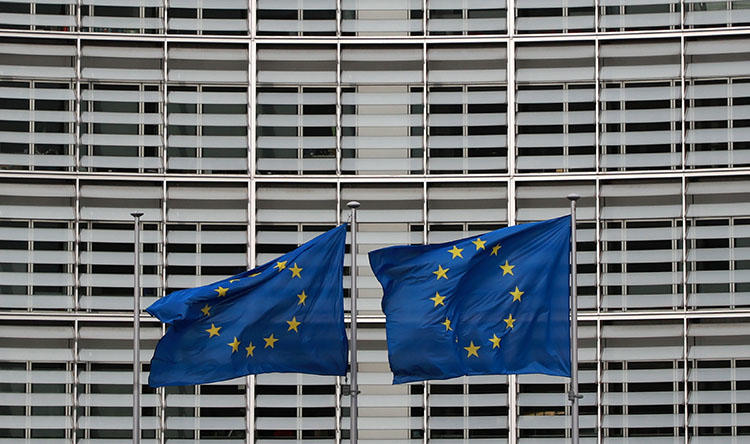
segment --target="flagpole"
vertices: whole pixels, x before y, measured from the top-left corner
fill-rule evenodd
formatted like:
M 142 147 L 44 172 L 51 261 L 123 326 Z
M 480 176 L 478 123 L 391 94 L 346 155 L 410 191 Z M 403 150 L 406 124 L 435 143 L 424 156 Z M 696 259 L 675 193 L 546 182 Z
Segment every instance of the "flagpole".
M 133 325 L 134 329 L 133 338 L 133 427 L 132 439 L 134 444 L 140 444 L 140 396 L 141 390 L 140 377 L 141 373 L 140 350 L 140 295 L 141 291 L 140 278 L 140 218 L 144 214 L 140 212 L 135 212 L 130 215 L 134 217 L 134 296 L 133 314 L 134 318 Z
M 578 336 L 577 327 L 577 274 L 576 221 L 576 201 L 580 199 L 580 195 L 573 193 L 566 196 L 570 200 L 571 210 L 571 273 L 570 296 L 570 314 L 571 320 L 570 324 L 571 350 L 571 377 L 570 388 L 568 392 L 568 398 L 571 402 L 571 432 L 572 444 L 579 444 L 579 399 L 583 397 L 578 392 L 578 345 L 577 340 Z
M 356 303 L 357 293 L 357 220 L 356 216 L 357 210 L 360 206 L 360 202 L 352 201 L 346 205 L 351 209 L 351 248 L 350 250 L 351 262 L 350 274 L 351 278 L 351 291 L 350 295 L 351 303 L 351 317 L 350 372 L 351 376 L 350 395 L 350 444 L 357 444 L 358 436 L 358 412 L 357 397 L 358 393 L 357 378 L 357 307 Z

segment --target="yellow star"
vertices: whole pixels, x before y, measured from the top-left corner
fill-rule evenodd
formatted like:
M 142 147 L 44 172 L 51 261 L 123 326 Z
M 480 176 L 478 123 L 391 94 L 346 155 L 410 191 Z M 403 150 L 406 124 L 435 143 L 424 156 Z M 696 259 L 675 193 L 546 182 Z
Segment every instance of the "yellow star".
M 207 304 L 206 304 L 201 310 L 205 316 L 209 316 L 210 314 L 210 310 L 212 307 Z
M 294 265 L 294 266 L 290 268 L 289 268 L 292 273 L 292 278 L 296 277 L 301 278 L 301 274 L 299 273 L 304 269 L 300 267 L 299 268 L 295 262 Z
M 503 276 L 507 274 L 513 275 L 513 271 L 511 270 L 516 266 L 514 265 L 509 265 L 508 260 L 506 260 L 505 263 L 505 265 L 501 265 L 500 267 L 503 271 Z
M 226 296 L 228 289 L 220 286 L 216 289 L 213 290 L 217 292 L 218 292 L 218 297 L 221 297 Z
M 297 296 L 299 299 L 298 305 L 305 305 L 305 301 L 307 297 L 304 290 L 299 294 Z
M 234 283 L 240 281 L 240 279 L 233 279 L 228 282 L 230 283 Z
M 219 330 L 223 327 L 216 327 L 212 322 L 211 327 L 210 329 L 203 330 L 210 334 L 209 338 L 215 336 L 219 336 Z
M 247 353 L 246 357 L 253 356 L 254 356 L 253 354 L 256 347 L 254 346 L 253 345 L 251 341 L 248 347 L 245 347 L 245 349 L 247 352 Z
M 269 338 L 264 338 L 265 344 L 264 348 L 268 348 L 269 347 L 274 348 L 274 344 L 278 341 L 277 337 L 276 339 L 272 333 Z
M 253 274 L 249 276 L 251 277 L 255 277 L 261 274 L 260 272 L 256 273 Z
M 280 271 L 286 268 L 286 265 L 287 261 L 280 261 L 282 262 L 277 262 L 275 266 L 272 268 L 277 269 Z
M 478 357 L 477 351 L 482 347 L 478 346 L 477 346 L 473 344 L 473 341 L 471 341 L 469 346 L 463 348 L 468 351 L 467 358 L 472 356 L 473 355 L 477 357 Z
M 434 307 L 436 307 L 439 305 L 445 305 L 443 301 L 444 301 L 445 297 L 440 295 L 439 296 L 439 292 L 436 292 L 436 295 L 432 298 L 429 299 L 434 301 Z
M 290 321 L 286 321 L 289 325 L 288 331 L 295 330 L 293 331 L 298 332 L 298 327 L 301 323 L 297 321 L 296 322 L 296 317 L 292 317 L 294 318 Z
M 506 324 L 506 328 L 514 328 L 514 322 L 517 320 L 512 317 L 512 314 L 509 314 L 509 318 L 503 320 Z
M 509 293 L 513 296 L 513 302 L 517 301 L 521 301 L 521 297 L 524 293 L 524 292 L 519 290 L 517 286 L 515 287 L 515 291 Z
M 498 254 L 498 252 L 501 247 L 501 245 L 499 244 L 497 245 L 495 245 L 492 249 L 491 255 L 493 255 L 497 256 Z
M 478 238 L 471 243 L 475 244 L 476 248 L 477 251 L 481 249 L 485 249 L 485 247 L 486 241 L 481 240 L 481 238 Z
M 446 317 L 445 321 L 440 325 L 444 325 L 446 329 L 446 331 L 452 330 L 451 326 L 451 321 Z
M 496 334 L 493 334 L 493 337 L 488 340 L 493 344 L 493 349 L 495 348 L 499 348 L 501 339 L 496 336 Z
M 449 268 L 443 269 L 441 265 L 439 265 L 439 269 L 438 270 L 433 272 L 433 274 L 436 274 L 438 281 L 441 277 L 446 279 L 447 280 L 448 278 L 446 273 L 451 269 Z
M 448 252 L 452 254 L 452 259 L 454 259 L 457 257 L 463 258 L 461 252 L 464 250 L 458 248 L 454 245 L 452 249 L 448 250 Z
M 240 344 L 240 340 L 239 342 L 236 337 L 234 337 L 234 341 L 230 343 L 226 344 L 232 347 L 232 353 L 238 351 L 238 348 Z

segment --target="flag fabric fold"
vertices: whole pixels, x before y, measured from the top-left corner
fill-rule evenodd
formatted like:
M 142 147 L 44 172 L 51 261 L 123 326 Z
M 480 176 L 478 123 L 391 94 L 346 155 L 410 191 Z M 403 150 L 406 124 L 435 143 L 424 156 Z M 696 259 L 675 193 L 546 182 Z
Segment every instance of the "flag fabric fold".
M 153 303 L 145 310 L 170 326 L 157 345 L 151 364 L 149 383 L 152 387 L 209 383 L 251 374 L 274 372 L 294 372 L 327 375 L 346 375 L 348 346 L 344 323 L 343 302 L 343 263 L 347 225 L 343 224 L 315 238 L 292 251 L 259 267 L 209 285 L 177 291 Z
M 389 362 L 394 375 L 394 383 L 433 379 L 445 379 L 465 375 L 542 373 L 570 377 L 569 265 L 570 245 L 570 216 L 509 227 L 480 235 L 437 245 L 395 246 L 369 252 L 370 265 L 384 290 L 382 307 L 385 314 Z

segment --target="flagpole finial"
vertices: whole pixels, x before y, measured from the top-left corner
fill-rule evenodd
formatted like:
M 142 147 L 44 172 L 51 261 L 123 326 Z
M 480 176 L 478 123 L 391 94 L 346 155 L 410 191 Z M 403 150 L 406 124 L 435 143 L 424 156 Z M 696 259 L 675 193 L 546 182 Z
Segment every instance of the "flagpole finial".
M 352 209 L 356 209 L 360 207 L 361 204 L 357 201 L 351 201 L 347 203 L 347 206 Z
M 579 194 L 575 193 L 572 193 L 567 195 L 567 199 L 571 201 L 575 201 L 579 200 L 581 196 Z

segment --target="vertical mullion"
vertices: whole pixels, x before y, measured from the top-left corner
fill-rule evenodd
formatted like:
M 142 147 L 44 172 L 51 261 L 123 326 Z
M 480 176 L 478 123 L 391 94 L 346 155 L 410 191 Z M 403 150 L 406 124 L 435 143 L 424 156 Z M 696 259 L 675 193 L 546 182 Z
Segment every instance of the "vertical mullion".
M 168 163 L 169 159 L 168 154 L 168 125 L 169 127 L 168 115 L 168 50 L 166 38 L 163 43 L 162 82 L 162 123 L 163 127 L 162 134 L 162 171 L 165 175 L 168 170 Z M 166 223 L 166 213 L 164 213 L 164 223 Z M 166 193 L 164 196 L 166 202 Z
M 428 0 L 422 0 L 423 15 L 422 22 L 424 38 L 422 44 L 422 81 L 423 85 L 422 98 L 422 145 L 423 151 L 422 168 L 424 176 L 428 174 L 428 142 L 427 111 L 428 103 L 427 78 L 428 74 L 427 67 L 428 57 L 427 48 L 427 42 L 426 37 L 428 33 L 427 30 Z M 426 244 L 427 229 L 426 226 L 427 220 L 425 211 L 425 218 L 424 243 Z M 426 204 L 426 190 L 425 192 L 425 206 Z
M 82 56 L 81 45 L 81 39 L 77 37 L 76 42 L 75 71 L 75 142 L 71 153 L 74 157 L 74 173 L 80 173 L 80 157 L 82 136 L 81 131 L 82 122 L 81 115 L 81 60 Z M 36 86 L 33 81 L 29 83 L 35 88 Z M 33 155 L 33 149 L 30 153 L 31 158 Z
M 596 300 L 597 326 L 596 334 L 597 360 L 597 401 L 596 405 L 597 409 L 596 419 L 597 433 L 597 442 L 602 443 L 602 427 L 603 421 L 601 409 L 603 396 L 602 391 L 602 378 L 603 372 L 602 357 L 601 334 L 601 265 L 601 233 L 600 200 L 600 181 L 597 177 L 595 180 L 595 192 L 594 196 L 595 200 L 595 247 L 596 267 L 595 284 L 596 288 L 595 293 Z M 598 103 L 600 99 L 599 95 L 600 91 L 597 90 L 596 102 Z
M 682 274 L 681 278 L 682 282 L 683 328 L 683 411 L 684 444 L 689 444 L 689 408 L 688 385 L 688 362 L 687 309 L 688 284 L 687 277 L 687 182 L 684 172 L 681 179 L 681 219 L 682 225 L 681 233 L 682 247 L 681 256 Z M 683 90 L 683 112 L 684 110 L 684 88 Z M 684 130 L 684 111 L 682 123 Z
M 600 97 L 601 93 L 600 86 L 600 69 L 599 62 L 600 42 L 598 38 L 594 38 L 595 54 L 594 56 L 595 66 L 594 80 L 595 84 L 595 120 L 595 173 L 600 173 L 600 159 L 601 155 L 600 142 L 601 135 L 600 134 L 600 123 L 601 119 L 600 112 Z
M 74 219 L 73 223 L 74 237 L 73 277 L 74 275 L 72 292 L 74 312 L 78 314 L 79 308 L 79 296 L 80 276 L 79 277 L 80 246 L 80 179 L 76 178 L 75 183 Z M 79 358 L 78 353 L 78 320 L 74 319 L 73 355 L 72 372 L 73 377 L 71 418 L 72 422 L 71 440 L 74 443 L 78 442 L 77 429 L 78 431 L 78 362 Z M 77 120 L 80 115 L 78 105 L 77 107 Z M 33 225 L 29 228 L 33 229 Z
M 422 85 L 423 89 L 422 94 L 422 146 L 423 150 L 422 157 L 422 173 L 426 176 L 428 173 L 428 130 L 427 124 L 428 120 L 427 111 L 428 105 L 427 78 L 428 74 L 427 69 L 427 45 L 426 40 L 423 40 L 422 49 Z M 424 0 L 426 5 L 426 0 Z
M 681 152 L 681 169 L 684 173 L 686 166 L 687 155 L 685 142 L 687 133 L 686 124 L 686 103 L 685 99 L 686 93 L 686 77 L 685 73 L 686 69 L 685 60 L 685 39 L 684 34 L 680 36 L 680 91 L 681 121 L 681 132 L 680 130 L 681 138 L 680 146 Z
M 337 40 L 336 47 L 336 176 L 340 179 L 342 168 L 342 99 L 341 70 L 341 45 L 340 40 Z M 338 4 L 337 15 L 340 15 L 340 0 L 338 0 Z M 340 214 L 340 208 L 336 208 L 338 209 Z

